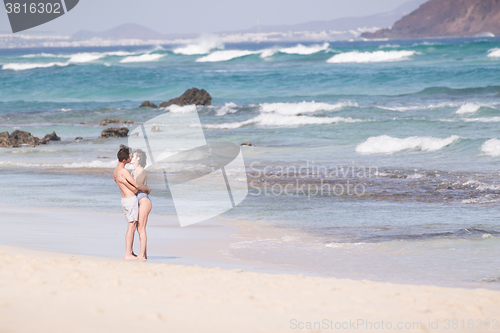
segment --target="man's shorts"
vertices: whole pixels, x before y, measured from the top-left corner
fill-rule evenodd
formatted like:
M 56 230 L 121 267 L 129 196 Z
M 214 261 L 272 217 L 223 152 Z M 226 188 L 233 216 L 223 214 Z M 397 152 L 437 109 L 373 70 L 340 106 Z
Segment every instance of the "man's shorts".
M 134 195 L 133 197 L 123 198 L 121 200 L 121 204 L 126 218 L 128 222 L 131 222 L 138 221 L 138 201 L 136 196 Z

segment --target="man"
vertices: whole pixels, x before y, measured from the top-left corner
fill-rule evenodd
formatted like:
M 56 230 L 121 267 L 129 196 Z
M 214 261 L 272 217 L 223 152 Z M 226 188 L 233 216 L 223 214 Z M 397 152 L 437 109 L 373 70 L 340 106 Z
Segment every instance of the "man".
M 118 164 L 114 171 L 113 178 L 120 190 L 122 195 L 121 204 L 128 223 L 128 227 L 126 235 L 126 247 L 125 260 L 136 260 L 137 256 L 133 252 L 133 246 L 134 234 L 138 224 L 138 202 L 136 194 L 139 190 L 149 195 L 151 189 L 145 185 L 139 186 L 130 174 L 128 170 L 125 169 L 125 165 L 131 162 L 130 153 L 130 149 L 127 147 L 121 147 L 117 154 Z

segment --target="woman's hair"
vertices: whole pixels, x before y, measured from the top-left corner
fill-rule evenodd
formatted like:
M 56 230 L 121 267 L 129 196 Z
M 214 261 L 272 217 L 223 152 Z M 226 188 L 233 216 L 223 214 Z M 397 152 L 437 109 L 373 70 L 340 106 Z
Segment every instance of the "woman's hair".
M 147 162 L 147 156 L 143 150 L 137 149 L 138 150 L 134 150 L 134 154 L 136 154 L 139 159 L 139 164 L 143 169 L 146 166 Z

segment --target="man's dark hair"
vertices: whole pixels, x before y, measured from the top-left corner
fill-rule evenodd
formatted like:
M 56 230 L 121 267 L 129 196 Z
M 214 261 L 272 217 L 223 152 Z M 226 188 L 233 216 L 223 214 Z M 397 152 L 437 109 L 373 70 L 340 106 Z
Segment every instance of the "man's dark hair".
M 136 154 L 139 159 L 139 164 L 143 169 L 146 166 L 147 162 L 147 156 L 145 152 L 139 149 L 135 150 L 134 149 L 134 154 Z
M 118 161 L 121 162 L 125 161 L 126 160 L 130 157 L 130 149 L 127 147 L 121 147 L 117 154 Z

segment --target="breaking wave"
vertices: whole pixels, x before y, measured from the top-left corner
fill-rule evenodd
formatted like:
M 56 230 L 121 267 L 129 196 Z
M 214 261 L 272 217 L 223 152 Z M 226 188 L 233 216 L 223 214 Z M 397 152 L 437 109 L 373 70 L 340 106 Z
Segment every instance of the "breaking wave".
M 432 137 L 421 137 L 415 136 L 402 139 L 388 136 L 389 135 L 384 135 L 380 136 L 367 138 L 367 140 L 356 147 L 356 152 L 364 154 L 389 154 L 400 151 L 405 150 L 437 151 L 447 146 L 460 139 L 456 134 L 444 139 Z
M 225 103 L 225 105 L 219 109 L 217 110 L 216 114 L 217 116 L 221 116 L 237 112 L 236 108 L 237 106 L 235 103 L 231 102 L 227 103 Z
M 500 57 L 500 48 L 495 48 L 490 50 L 489 49 L 488 57 Z
M 225 61 L 246 56 L 260 53 L 260 51 L 238 50 L 224 50 L 220 51 L 216 51 L 206 56 L 200 58 L 195 61 L 197 62 L 218 62 Z
M 69 62 L 65 63 L 61 62 L 52 62 L 48 63 L 12 63 L 4 64 L 2 67 L 3 70 L 12 70 L 16 71 L 27 70 L 38 68 L 45 68 L 57 66 L 62 67 L 69 65 Z
M 485 117 L 483 118 L 467 118 L 463 119 L 463 121 L 470 122 L 500 122 L 500 117 Z
M 210 36 L 206 36 L 201 38 L 198 42 L 194 44 L 190 44 L 182 47 L 179 47 L 173 50 L 173 53 L 177 54 L 188 55 L 195 55 L 208 54 L 211 50 L 218 49 L 224 49 L 224 44 L 219 38 Z
M 326 43 L 322 45 L 318 45 L 306 46 L 299 44 L 293 47 L 283 48 L 274 48 L 266 49 L 259 51 L 261 58 L 265 58 L 270 57 L 278 53 L 290 54 L 301 55 L 309 55 L 328 50 L 329 44 L 330 43 Z
M 351 51 L 353 52 L 341 53 L 336 55 L 327 60 L 328 63 L 361 63 L 384 62 L 389 62 L 407 60 L 413 55 L 418 53 L 415 51 L 385 51 L 365 52 Z
M 130 63 L 145 62 L 149 62 L 156 61 L 165 56 L 165 54 L 142 54 L 144 55 L 134 56 L 130 56 L 125 58 L 120 61 L 120 63 Z
M 481 151 L 486 155 L 493 156 L 500 156 L 500 140 L 495 138 L 487 140 L 483 143 L 481 147 Z
M 460 107 L 456 112 L 456 114 L 471 114 L 477 112 L 480 108 L 482 106 L 474 103 L 466 103 Z
M 364 120 L 339 117 L 319 117 L 297 116 L 293 116 L 271 113 L 266 113 L 245 121 L 232 123 L 214 124 L 207 124 L 202 127 L 209 129 L 231 129 L 243 127 L 249 125 L 268 127 L 293 127 L 303 125 L 313 125 L 337 123 L 345 122 L 346 123 L 362 122 Z
M 268 113 L 269 112 L 274 112 L 285 115 L 296 115 L 300 113 L 311 113 L 319 111 L 336 111 L 341 109 L 347 106 L 358 106 L 358 104 L 354 102 L 347 101 L 334 104 L 322 103 L 316 103 L 315 101 L 309 102 L 304 101 L 299 103 L 264 103 L 260 105 L 260 111 Z

